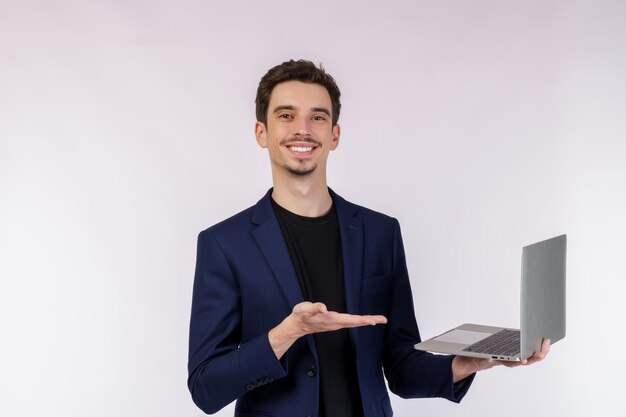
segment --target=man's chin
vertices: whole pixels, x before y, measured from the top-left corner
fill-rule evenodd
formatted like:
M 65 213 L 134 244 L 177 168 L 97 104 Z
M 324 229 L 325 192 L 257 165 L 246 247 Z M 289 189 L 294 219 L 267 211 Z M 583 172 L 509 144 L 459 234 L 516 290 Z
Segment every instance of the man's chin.
M 310 175 L 316 170 L 317 166 L 318 165 L 315 165 L 311 167 L 301 167 L 295 168 L 291 167 L 287 167 L 288 172 L 294 176 L 301 177 L 305 177 Z

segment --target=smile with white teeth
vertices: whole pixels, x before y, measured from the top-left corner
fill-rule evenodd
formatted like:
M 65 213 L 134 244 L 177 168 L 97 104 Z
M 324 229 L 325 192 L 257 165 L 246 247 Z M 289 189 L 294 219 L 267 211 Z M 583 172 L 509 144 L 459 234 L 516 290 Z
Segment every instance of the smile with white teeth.
M 291 150 L 295 152 L 299 152 L 303 153 L 304 152 L 308 152 L 312 151 L 313 147 L 292 146 L 291 146 L 290 149 Z

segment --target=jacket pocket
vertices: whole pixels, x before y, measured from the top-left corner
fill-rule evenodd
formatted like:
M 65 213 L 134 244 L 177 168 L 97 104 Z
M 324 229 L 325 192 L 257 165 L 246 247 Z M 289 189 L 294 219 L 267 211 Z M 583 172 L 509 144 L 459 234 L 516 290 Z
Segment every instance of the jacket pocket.
M 369 292 L 382 290 L 387 289 L 391 286 L 392 274 L 385 274 L 371 277 L 363 278 L 362 283 L 361 292 Z

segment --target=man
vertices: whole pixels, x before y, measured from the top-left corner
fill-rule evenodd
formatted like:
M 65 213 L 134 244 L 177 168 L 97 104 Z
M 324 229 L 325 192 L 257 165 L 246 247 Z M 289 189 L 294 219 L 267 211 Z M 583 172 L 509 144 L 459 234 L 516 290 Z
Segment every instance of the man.
M 382 372 L 391 390 L 402 397 L 442 397 L 457 402 L 465 395 L 476 372 L 494 366 L 494 361 L 432 354 L 414 350 L 413 345 L 421 340 L 415 319 L 400 229 L 397 220 L 346 201 L 328 188 L 326 174 L 327 155 L 339 145 L 340 92 L 332 77 L 309 61 L 288 61 L 271 69 L 262 79 L 257 90 L 255 135 L 259 145 L 268 150 L 274 186 L 256 205 L 200 233 L 191 317 L 188 385 L 195 403 L 206 413 L 214 413 L 236 399 L 235 416 L 322 416 L 326 417 L 389 416 L 393 415 Z M 525 364 L 541 360 L 550 348 L 547 340 L 540 351 Z

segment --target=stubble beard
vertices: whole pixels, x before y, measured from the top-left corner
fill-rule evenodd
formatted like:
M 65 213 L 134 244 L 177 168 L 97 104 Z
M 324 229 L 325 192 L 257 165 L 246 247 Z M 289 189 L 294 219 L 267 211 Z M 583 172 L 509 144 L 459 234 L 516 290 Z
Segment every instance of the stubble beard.
M 299 177 L 305 177 L 309 176 L 316 170 L 317 166 L 317 164 L 316 164 L 312 166 L 307 168 L 308 167 L 298 168 L 294 168 L 290 166 L 286 166 L 287 171 L 294 176 Z

